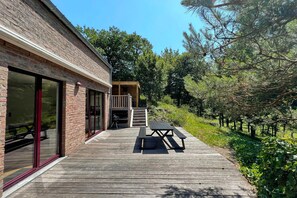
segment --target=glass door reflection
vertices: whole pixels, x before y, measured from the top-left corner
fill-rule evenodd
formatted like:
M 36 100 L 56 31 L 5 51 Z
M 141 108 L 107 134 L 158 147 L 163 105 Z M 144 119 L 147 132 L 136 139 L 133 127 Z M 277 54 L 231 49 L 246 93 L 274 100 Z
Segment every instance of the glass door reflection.
M 35 77 L 15 72 L 10 71 L 8 74 L 7 106 L 6 130 L 5 137 L 5 145 L 4 168 L 4 183 L 29 170 L 33 168 L 34 144 L 34 132 L 35 98 Z
M 102 94 L 98 92 L 97 91 L 95 98 L 96 96 L 95 102 L 96 100 L 96 105 L 95 110 L 96 108 L 95 124 L 96 130 L 99 131 L 97 130 L 102 130 Z
M 46 79 L 42 77 L 17 70 L 13 69 L 8 72 L 7 105 L 5 141 L 4 171 L 3 175 L 4 181 L 4 190 L 36 170 L 46 162 L 48 162 L 58 157 L 59 151 L 59 117 L 60 89 L 60 83 L 56 81 Z
M 86 122 L 85 120 L 86 126 L 86 138 L 88 138 L 101 131 L 102 131 L 103 127 L 102 122 L 103 124 L 103 94 L 100 92 L 92 90 L 88 90 L 86 96 Z
M 58 154 L 59 146 L 58 126 L 58 122 L 59 114 L 58 116 L 59 92 L 59 83 L 54 81 L 43 79 L 42 82 L 42 114 L 41 121 L 40 148 L 40 161 L 42 162 Z
M 95 100 L 95 94 L 97 94 L 93 91 L 90 91 L 90 108 L 89 106 L 90 110 L 90 129 L 89 136 L 93 135 L 95 132 L 95 122 L 94 122 L 96 115 L 96 111 L 95 107 L 96 109 Z

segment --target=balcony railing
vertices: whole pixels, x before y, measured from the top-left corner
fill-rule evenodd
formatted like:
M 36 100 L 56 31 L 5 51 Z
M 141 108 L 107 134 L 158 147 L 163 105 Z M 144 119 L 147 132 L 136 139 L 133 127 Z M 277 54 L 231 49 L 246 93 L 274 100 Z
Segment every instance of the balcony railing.
M 112 99 L 111 103 L 112 105 L 112 109 L 127 109 L 131 110 L 132 108 L 132 96 L 130 95 L 112 95 Z

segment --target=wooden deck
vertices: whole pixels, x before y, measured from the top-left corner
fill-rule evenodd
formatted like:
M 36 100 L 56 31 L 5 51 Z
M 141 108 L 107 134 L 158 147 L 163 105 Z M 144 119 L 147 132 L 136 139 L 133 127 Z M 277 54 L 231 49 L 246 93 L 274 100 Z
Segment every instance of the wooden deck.
M 24 187 L 12 194 L 10 197 L 40 197 L 44 198 L 49 197 L 97 197 L 210 197 L 255 197 L 251 190 L 252 188 L 246 181 L 232 163 L 227 160 L 213 149 L 195 138 L 181 128 L 177 128 L 188 137 L 185 141 L 186 150 L 168 150 L 161 141 L 157 149 L 139 151 L 140 142 L 137 139 L 139 128 L 128 128 L 126 129 L 110 130 L 102 133 L 98 136 L 92 142 L 81 147 L 78 151 L 59 163 Z M 175 142 L 180 143 L 179 139 L 172 138 L 168 140 L 174 144 Z M 151 142 L 146 142 L 147 147 L 155 141 L 150 139 Z

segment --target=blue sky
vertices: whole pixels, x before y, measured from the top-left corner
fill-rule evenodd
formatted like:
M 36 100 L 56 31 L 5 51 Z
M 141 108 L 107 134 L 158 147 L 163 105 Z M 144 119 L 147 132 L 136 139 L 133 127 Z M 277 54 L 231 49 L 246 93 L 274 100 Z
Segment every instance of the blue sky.
M 68 19 L 74 26 L 78 25 L 83 26 L 92 27 L 96 29 L 107 29 L 111 26 L 115 26 L 124 31 L 131 33 L 135 32 L 150 41 L 154 47 L 153 50 L 158 54 L 167 47 L 184 52 L 185 50 L 182 45 L 183 35 L 182 35 L 184 31 L 188 31 L 188 26 L 190 22 L 198 29 L 202 28 L 202 23 L 196 14 L 189 12 L 180 4 L 181 0 L 51 0 L 57 7 Z

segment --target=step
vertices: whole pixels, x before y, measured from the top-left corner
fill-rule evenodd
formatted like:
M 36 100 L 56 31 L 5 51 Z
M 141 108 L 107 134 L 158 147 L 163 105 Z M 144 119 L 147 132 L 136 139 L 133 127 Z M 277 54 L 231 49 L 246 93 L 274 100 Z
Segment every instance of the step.
M 145 111 L 134 111 L 134 113 L 140 113 L 145 114 Z
M 140 120 L 138 121 L 133 121 L 133 125 L 135 123 L 146 123 L 146 121 L 144 120 Z
M 146 120 L 144 119 L 142 120 L 133 120 L 133 123 L 144 122 L 146 122 Z
M 133 123 L 133 127 L 134 127 L 147 126 L 144 124 L 134 125 Z
M 145 115 L 145 113 L 141 113 L 137 112 L 135 114 L 135 112 L 132 114 L 137 115 Z
M 145 111 L 147 109 L 145 108 L 132 108 L 136 111 Z
M 144 117 L 134 117 L 133 120 L 146 120 L 146 118 Z
M 145 115 L 132 115 L 135 117 L 145 117 Z

